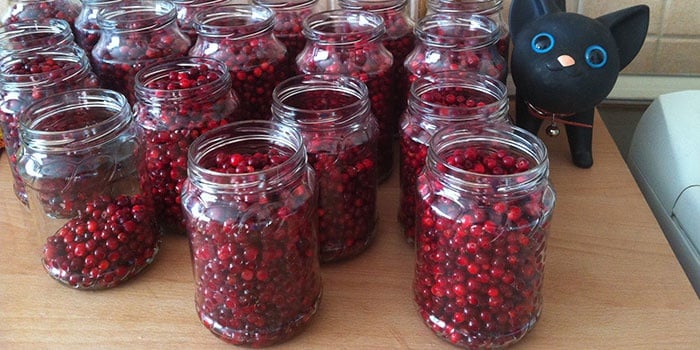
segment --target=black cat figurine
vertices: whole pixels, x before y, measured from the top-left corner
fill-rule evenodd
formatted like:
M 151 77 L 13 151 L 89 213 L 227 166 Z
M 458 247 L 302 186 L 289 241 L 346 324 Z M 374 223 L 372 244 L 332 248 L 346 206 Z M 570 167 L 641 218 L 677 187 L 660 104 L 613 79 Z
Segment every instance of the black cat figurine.
M 543 120 L 551 122 L 546 133 L 555 137 L 559 132 L 557 123 L 565 125 L 572 158 L 575 165 L 587 169 L 593 165 L 592 150 L 592 133 L 594 109 L 611 91 L 617 79 L 620 70 L 630 63 L 640 50 L 647 34 L 649 19 L 649 8 L 645 5 L 634 6 L 604 15 L 595 19 L 574 13 L 564 12 L 564 1 L 546 0 L 512 0 L 509 24 L 513 40 L 513 49 L 511 59 L 511 73 L 516 89 L 516 124 L 537 135 Z

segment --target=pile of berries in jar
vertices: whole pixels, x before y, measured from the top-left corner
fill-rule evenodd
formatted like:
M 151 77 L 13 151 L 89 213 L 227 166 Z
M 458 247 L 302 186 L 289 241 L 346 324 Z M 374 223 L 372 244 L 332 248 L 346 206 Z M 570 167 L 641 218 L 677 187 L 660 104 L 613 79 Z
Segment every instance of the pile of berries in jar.
M 481 126 L 485 123 L 508 123 L 508 98 L 506 86 L 498 80 L 483 75 L 460 71 L 447 71 L 425 75 L 413 82 L 408 100 L 408 107 L 400 120 L 399 141 L 399 187 L 400 185 L 398 220 L 407 241 L 412 242 L 415 235 L 415 208 L 417 199 L 416 180 L 424 166 L 428 151 L 428 144 L 432 135 L 440 128 L 458 123 L 466 127 Z
M 200 57 L 183 57 L 143 69 L 136 76 L 136 102 L 134 106 L 137 124 L 142 128 L 145 139 L 145 165 L 146 175 L 143 179 L 148 185 L 159 220 L 166 233 L 185 233 L 180 197 L 181 187 L 187 175 L 187 151 L 190 144 L 204 132 L 239 119 L 235 112 L 239 103 L 231 88 L 231 77 L 225 65 L 219 61 Z
M 264 346 L 287 340 L 297 333 L 311 320 L 317 309 L 321 295 L 321 280 L 318 253 L 316 208 L 317 196 L 314 173 L 308 166 L 301 136 L 295 129 L 267 121 L 242 121 L 210 130 L 192 143 L 188 158 L 188 178 L 183 186 L 182 201 L 185 212 L 195 279 L 195 304 L 198 315 L 204 326 L 221 339 L 237 345 Z
M 419 202 L 417 206 L 416 251 L 417 256 L 414 284 L 414 295 L 421 317 L 436 334 L 454 344 L 470 348 L 504 347 L 521 339 L 536 323 L 542 308 L 542 289 L 547 235 L 556 196 L 548 180 L 548 164 L 546 148 L 537 137 L 522 129 L 509 125 L 497 125 L 466 131 L 459 125 L 442 128 L 432 138 L 424 170 L 418 179 Z

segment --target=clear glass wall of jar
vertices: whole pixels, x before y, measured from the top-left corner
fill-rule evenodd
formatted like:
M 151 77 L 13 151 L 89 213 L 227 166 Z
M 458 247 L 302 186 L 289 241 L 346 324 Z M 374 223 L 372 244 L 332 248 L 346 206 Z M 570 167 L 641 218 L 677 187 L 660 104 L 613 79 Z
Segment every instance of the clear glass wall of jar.
M 80 0 L 9 0 L 7 8 L 0 18 L 0 23 L 4 25 L 9 23 L 13 23 L 33 19 L 45 19 L 54 18 L 64 20 L 73 26 L 75 20 L 81 10 L 82 4 Z
M 406 105 L 409 86 L 405 78 L 406 74 L 403 64 L 407 56 L 414 48 L 415 37 L 413 33 L 415 24 L 408 14 L 408 0 L 339 0 L 338 2 L 341 8 L 348 9 L 365 10 L 378 14 L 383 18 L 386 30 L 383 40 L 383 44 L 392 55 L 394 60 L 392 71 L 394 84 L 393 87 L 394 102 L 392 102 L 392 111 L 396 115 L 390 119 L 397 121 L 393 128 L 392 132 L 396 135 L 398 128 L 398 120 L 405 109 Z
M 239 110 L 246 119 L 259 120 L 270 120 L 271 113 L 272 92 L 275 86 L 292 75 L 292 66 L 286 55 L 287 51 L 283 44 L 273 35 L 274 13 L 268 8 L 255 5 L 231 5 L 203 10 L 195 15 L 195 28 L 198 34 L 198 40 L 189 52 L 189 56 L 199 56 L 217 59 L 225 63 L 232 77 L 233 89 L 241 102 Z
M 99 82 L 92 70 L 84 51 L 78 47 L 68 47 L 45 51 L 37 50 L 21 51 L 5 57 L 0 60 L 0 126 L 5 144 L 11 171 L 14 178 L 14 191 L 18 199 L 26 206 L 27 200 L 24 185 L 16 169 L 16 153 L 20 145 L 19 124 L 19 116 L 29 104 L 44 97 L 69 90 L 81 88 L 94 88 L 99 86 Z
M 510 34 L 508 26 L 502 15 L 503 5 L 503 0 L 427 0 L 427 13 L 465 13 L 485 15 L 493 20 L 497 23 L 500 31 L 499 40 L 497 46 L 499 53 L 509 62 L 510 38 Z
M 100 30 L 97 21 L 97 16 L 100 10 L 107 8 L 121 2 L 123 0 L 82 0 L 83 5 L 81 10 L 74 23 L 75 29 L 75 40 L 78 45 L 85 50 L 90 60 L 92 55 L 92 50 L 100 38 Z
M 70 90 L 47 97 L 30 105 L 20 117 L 22 147 L 18 153 L 18 169 L 26 186 L 31 216 L 41 236 L 43 247 L 42 263 L 51 276 L 60 282 L 77 289 L 101 289 L 114 287 L 137 274 L 154 260 L 160 244 L 160 231 L 155 220 L 155 211 L 140 187 L 140 165 L 143 154 L 140 132 L 134 126 L 131 109 L 124 96 L 113 91 L 98 89 Z
M 548 232 L 556 195 L 548 179 L 548 159 L 545 145 L 535 135 L 509 124 L 500 124 L 476 129 L 457 124 L 441 129 L 431 138 L 425 167 L 417 182 L 418 196 L 416 230 L 416 269 L 414 283 L 414 296 L 424 321 L 437 335 L 456 345 L 467 348 L 501 348 L 518 341 L 534 326 L 541 314 L 543 298 L 542 292 Z
M 379 178 L 381 182 L 390 176 L 393 166 L 393 130 L 396 130 L 397 120 L 391 120 L 394 116 L 391 103 L 395 101 L 392 93 L 395 82 L 392 76 L 393 57 L 381 42 L 385 32 L 384 22 L 381 16 L 364 10 L 346 10 L 340 9 L 313 14 L 304 21 L 304 34 L 308 41 L 306 46 L 297 58 L 297 67 L 303 74 L 344 74 L 358 79 L 367 84 L 372 111 L 378 122 L 379 128 Z
M 369 106 L 368 92 L 365 84 L 357 79 L 339 75 L 299 75 L 282 82 L 273 93 L 273 121 L 285 124 L 300 131 L 304 140 L 310 165 L 316 172 L 319 195 L 318 207 L 320 256 L 321 263 L 336 261 L 357 256 L 369 246 L 374 238 L 377 219 L 377 189 L 378 185 L 377 148 L 378 126 Z
M 400 121 L 399 140 L 399 182 L 400 186 L 398 220 L 407 241 L 413 242 L 415 235 L 416 201 L 418 200 L 416 190 L 416 181 L 425 164 L 429 140 L 438 129 L 454 124 L 460 124 L 464 126 L 480 126 L 486 123 L 509 123 L 507 87 L 500 81 L 484 75 L 460 71 L 447 71 L 429 74 L 418 79 L 412 84 L 407 108 Z
M 236 4 L 236 0 L 171 0 L 177 9 L 177 20 L 180 30 L 189 37 L 192 45 L 196 44 L 197 34 L 194 24 L 196 13 L 208 8 L 232 5 Z
M 145 166 L 146 174 L 143 179 L 149 188 L 160 224 L 165 233 L 185 234 L 184 218 L 181 207 L 180 196 L 182 185 L 187 176 L 187 151 L 190 144 L 203 133 L 219 126 L 238 120 L 236 112 L 238 100 L 231 89 L 231 78 L 226 66 L 218 60 L 199 57 L 183 57 L 145 68 L 136 75 L 136 103 L 134 107 L 137 125 L 142 129 L 145 140 Z
M 180 31 L 176 21 L 176 8 L 171 2 L 162 0 L 130 0 L 118 2 L 103 9 L 98 12 L 97 22 L 100 29 L 100 38 L 93 48 L 92 55 L 92 66 L 104 87 L 124 94 L 131 103 L 135 102 L 134 90 L 136 73 L 147 66 L 154 65 L 168 59 L 186 56 L 191 43 L 188 38 Z
M 319 11 L 319 4 L 318 0 L 252 0 L 253 3 L 271 9 L 275 14 L 274 35 L 287 47 L 290 62 L 295 62 L 297 56 L 306 44 L 306 39 L 303 34 L 303 21 L 310 15 Z
M 76 45 L 71 27 L 66 21 L 58 19 L 39 19 L 37 20 L 27 20 L 8 24 L 0 27 L 0 58 L 12 53 L 20 51 L 35 50 L 49 50 Z
M 311 320 L 317 309 L 321 295 L 321 280 L 318 254 L 316 205 L 317 193 L 313 169 L 309 167 L 301 135 L 295 129 L 268 121 L 241 121 L 210 130 L 192 143 L 188 157 L 188 177 L 182 190 L 182 200 L 190 243 L 196 289 L 195 294 L 196 311 L 203 325 L 221 339 L 234 344 L 260 347 L 288 340 Z
M 449 70 L 463 70 L 490 76 L 505 82 L 507 65 L 504 57 L 499 54 L 496 46 L 500 35 L 497 24 L 487 16 L 472 14 L 432 14 L 426 16 L 418 22 L 415 29 L 416 40 L 416 48 L 409 55 L 404 64 L 407 71 L 409 83 L 425 74 Z

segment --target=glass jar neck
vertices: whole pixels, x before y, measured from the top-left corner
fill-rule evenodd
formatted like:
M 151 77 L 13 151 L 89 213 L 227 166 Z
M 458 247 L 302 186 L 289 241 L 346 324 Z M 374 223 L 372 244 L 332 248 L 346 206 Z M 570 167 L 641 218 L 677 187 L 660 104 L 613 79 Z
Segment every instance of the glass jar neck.
M 242 40 L 264 35 L 272 34 L 274 23 L 274 16 L 273 11 L 263 6 L 251 5 L 231 5 L 219 7 L 209 8 L 196 14 L 193 25 L 198 35 L 210 38 L 223 38 L 233 40 Z
M 315 7 L 319 0 L 252 0 L 252 4 L 263 6 L 268 8 L 274 11 L 279 11 L 292 12 L 310 8 Z
M 102 145 L 113 140 L 120 135 L 128 128 L 132 120 L 132 116 L 129 104 L 123 95 L 110 90 L 100 89 L 81 89 L 66 92 L 48 97 L 38 101 L 27 108 L 26 112 L 21 114 L 19 119 L 22 143 L 26 148 L 46 153 L 61 153 L 81 151 Z
M 91 67 L 83 50 L 77 46 L 46 51 L 33 51 L 23 52 L 13 55 L 6 56 L 0 60 L 0 90 L 9 91 L 31 92 L 37 89 L 43 89 L 75 83 L 92 75 Z M 39 70 L 33 72 L 32 65 L 44 65 L 46 61 L 61 62 L 55 69 L 47 71 Z M 19 66 L 23 68 L 29 72 L 17 73 L 13 70 Z
M 466 127 L 460 124 L 454 124 L 439 131 L 433 136 L 430 142 L 426 159 L 425 171 L 429 173 L 443 185 L 458 191 L 474 192 L 483 195 L 495 196 L 508 195 L 519 193 L 527 193 L 543 184 L 548 183 L 549 163 L 546 146 L 539 138 L 523 129 L 509 124 L 499 124 L 477 127 Z M 447 158 L 457 150 L 462 150 L 473 148 L 495 152 L 499 149 L 506 148 L 528 160 L 530 164 L 529 169 L 511 174 L 499 175 L 482 174 L 462 169 L 448 163 Z
M 122 3 L 118 2 L 109 5 L 99 11 L 97 15 L 97 23 L 102 31 L 111 32 L 116 34 L 158 30 L 166 27 L 170 25 L 175 25 L 177 13 L 174 4 L 168 1 L 148 0 L 143 1 Z
M 490 0 L 492 1 L 484 0 L 427 0 L 427 8 L 429 13 L 472 13 L 484 15 L 491 15 L 497 13 L 503 9 L 503 0 Z
M 301 135 L 297 130 L 287 126 L 269 121 L 243 121 L 229 124 L 211 130 L 198 137 L 190 146 L 188 152 L 188 179 L 190 183 L 205 192 L 210 193 L 222 193 L 247 194 L 284 189 L 291 184 L 297 183 L 305 173 L 307 158 Z M 214 170 L 217 155 L 222 154 L 230 155 L 234 153 L 245 154 L 250 154 L 276 148 L 280 153 L 288 158 L 282 162 L 262 170 L 245 173 L 230 173 Z
M 376 42 L 383 36 L 386 30 L 382 16 L 367 11 L 359 10 L 347 10 L 341 9 L 322 12 L 313 14 L 304 20 L 303 27 L 303 34 L 307 39 L 324 45 L 345 46 L 351 46 L 364 42 Z
M 380 14 L 395 13 L 405 11 L 409 0 L 339 0 L 338 3 L 341 8 L 352 10 L 364 10 Z
M 500 31 L 497 23 L 488 17 L 476 14 L 458 14 L 434 14 L 428 15 L 421 19 L 416 26 L 414 33 L 419 42 L 432 47 L 441 48 L 447 48 L 457 50 L 469 50 L 485 48 L 496 44 L 500 37 Z
M 65 20 L 57 19 L 40 19 L 38 20 L 29 20 L 7 24 L 7 25 L 0 27 L 0 54 L 5 55 L 5 52 L 41 48 L 66 46 L 74 43 L 74 37 L 70 25 Z

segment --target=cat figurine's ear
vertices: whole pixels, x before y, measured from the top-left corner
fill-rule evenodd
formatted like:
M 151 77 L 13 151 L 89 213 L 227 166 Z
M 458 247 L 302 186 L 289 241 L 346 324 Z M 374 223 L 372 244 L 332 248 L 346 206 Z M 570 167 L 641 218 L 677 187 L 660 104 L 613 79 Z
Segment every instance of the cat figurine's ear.
M 565 0 L 513 0 L 511 4 L 509 23 L 509 27 L 512 35 L 517 35 L 522 27 L 528 23 L 542 16 L 552 13 L 561 12 L 565 11 Z
M 616 42 L 618 50 L 620 66 L 620 70 L 627 66 L 635 57 L 640 50 L 646 37 L 649 23 L 649 7 L 645 5 L 637 5 L 607 14 L 596 19 L 608 27 Z

